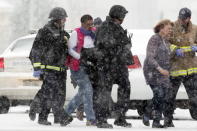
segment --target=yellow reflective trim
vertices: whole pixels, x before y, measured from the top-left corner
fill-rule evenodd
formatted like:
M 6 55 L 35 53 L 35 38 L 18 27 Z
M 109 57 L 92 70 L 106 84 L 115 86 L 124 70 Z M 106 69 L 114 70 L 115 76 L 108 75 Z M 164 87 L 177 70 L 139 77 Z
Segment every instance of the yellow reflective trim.
M 49 67 L 47 64 L 46 69 L 51 69 L 55 70 L 60 71 L 60 67 L 50 66 Z
M 41 65 L 41 69 L 50 69 L 60 71 L 62 69 L 59 67 L 47 65 L 45 66 L 46 65 Z
M 171 44 L 170 47 L 171 52 L 172 52 L 178 47 L 175 45 Z
M 184 52 L 191 52 L 192 51 L 191 46 L 184 46 L 180 47 L 181 50 L 182 48 Z
M 187 75 L 187 70 L 181 70 L 177 71 L 174 71 L 170 72 L 170 75 L 173 76 L 180 76 Z
M 41 63 L 33 63 L 33 67 L 40 67 L 41 65 Z
M 197 73 L 197 68 L 189 68 L 191 69 L 184 70 L 174 71 L 170 72 L 170 75 L 173 76 L 178 76 L 189 75 L 195 73 Z
M 189 70 L 188 68 L 188 73 L 189 75 L 195 73 L 197 73 L 197 68 L 190 68 Z
M 45 65 L 41 65 L 41 69 L 44 69 L 45 67 Z

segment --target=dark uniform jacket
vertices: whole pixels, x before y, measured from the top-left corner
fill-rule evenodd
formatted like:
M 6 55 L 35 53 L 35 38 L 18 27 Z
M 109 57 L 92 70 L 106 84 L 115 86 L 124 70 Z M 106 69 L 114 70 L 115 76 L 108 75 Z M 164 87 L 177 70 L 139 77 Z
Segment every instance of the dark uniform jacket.
M 54 70 L 59 71 L 65 68 L 65 62 L 68 51 L 67 50 L 67 40 L 70 37 L 68 33 L 63 30 L 59 29 L 54 23 L 50 21 L 49 23 L 39 30 L 37 35 L 34 41 L 29 57 L 35 70 L 44 69 Z
M 131 41 L 130 40 L 127 36 L 127 31 L 122 28 L 121 25 L 114 23 L 110 17 L 107 17 L 106 19 L 98 29 L 97 29 L 95 42 L 95 46 L 100 53 L 102 55 L 97 64 L 97 67 L 108 76 L 109 74 L 109 79 L 114 78 L 121 77 L 120 71 L 122 67 L 124 67 L 133 63 L 132 56 L 132 54 L 130 50 L 131 45 Z

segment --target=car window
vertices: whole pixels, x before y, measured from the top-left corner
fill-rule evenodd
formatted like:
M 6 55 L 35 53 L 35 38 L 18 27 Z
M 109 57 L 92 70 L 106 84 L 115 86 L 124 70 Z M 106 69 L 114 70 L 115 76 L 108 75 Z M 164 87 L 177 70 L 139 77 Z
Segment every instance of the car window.
M 28 39 L 23 39 L 16 41 L 16 42 L 11 49 L 12 52 L 17 52 L 26 51 L 30 51 L 33 44 L 33 42 L 35 38 L 26 38 Z

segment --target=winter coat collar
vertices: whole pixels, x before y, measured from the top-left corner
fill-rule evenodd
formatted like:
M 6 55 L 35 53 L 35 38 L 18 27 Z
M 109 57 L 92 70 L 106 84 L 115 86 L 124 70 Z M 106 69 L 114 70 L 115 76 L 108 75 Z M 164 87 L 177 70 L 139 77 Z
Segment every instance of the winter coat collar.
M 175 23 L 175 27 L 176 25 L 178 30 L 179 29 L 180 32 L 184 32 L 187 33 L 192 31 L 192 22 L 190 21 L 186 27 L 183 27 L 182 23 L 181 25 L 181 20 L 177 20 Z
M 109 16 L 106 17 L 106 22 L 108 22 L 118 29 L 120 32 L 124 33 L 124 30 L 120 24 L 115 23 L 111 17 Z

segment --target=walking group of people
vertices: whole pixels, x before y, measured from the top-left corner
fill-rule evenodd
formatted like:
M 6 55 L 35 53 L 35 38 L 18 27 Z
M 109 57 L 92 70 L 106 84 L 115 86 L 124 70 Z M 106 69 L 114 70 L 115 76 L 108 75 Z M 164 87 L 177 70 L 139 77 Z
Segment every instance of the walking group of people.
M 93 20 L 92 15 L 86 14 L 80 18 L 81 26 L 73 30 L 71 36 L 63 29 L 66 21 L 67 15 L 66 11 L 60 7 L 56 7 L 52 9 L 49 15 L 49 22 L 43 28 L 39 29 L 38 33 L 34 41 L 30 54 L 30 59 L 34 69 L 33 76 L 38 78 L 43 81 L 42 87 L 37 93 L 30 106 L 29 118 L 34 121 L 38 112 L 39 114 L 38 123 L 44 125 L 52 125 L 47 119 L 51 109 L 54 115 L 54 123 L 58 123 L 62 126 L 67 126 L 73 119 L 72 114 L 78 107 L 83 107 L 87 119 L 86 126 L 96 126 L 99 128 L 113 128 L 113 125 L 108 123 L 107 119 L 111 116 L 111 112 L 115 112 L 115 118 L 114 125 L 125 127 L 131 127 L 132 125 L 126 121 L 125 115 L 128 109 L 130 97 L 130 88 L 129 75 L 127 66 L 134 64 L 131 49 L 131 38 L 128 34 L 127 30 L 123 29 L 121 25 L 128 11 L 122 5 L 115 5 L 110 8 L 109 14 L 103 23 L 99 18 Z M 162 20 L 154 28 L 155 35 L 150 38 L 147 48 L 147 55 L 144 64 L 144 74 L 147 82 L 150 86 L 153 92 L 153 104 L 147 106 L 145 114 L 143 116 L 143 123 L 149 127 L 150 112 L 153 112 L 153 123 L 152 127 L 158 128 L 169 127 L 173 127 L 172 118 L 173 120 L 174 103 L 177 91 L 181 83 L 183 83 L 189 96 L 190 104 L 197 106 L 197 84 L 195 84 L 197 69 L 197 64 L 195 60 L 195 53 L 197 50 L 197 31 L 190 21 L 191 15 L 191 11 L 187 8 L 182 8 L 179 13 L 179 18 L 177 22 L 173 23 L 169 20 Z M 79 86 L 78 92 L 64 109 L 66 90 L 67 69 L 70 69 L 72 84 Z M 118 99 L 116 103 L 113 102 L 111 95 L 113 84 L 118 84 Z M 164 125 L 159 124 L 163 113 L 164 115 Z

